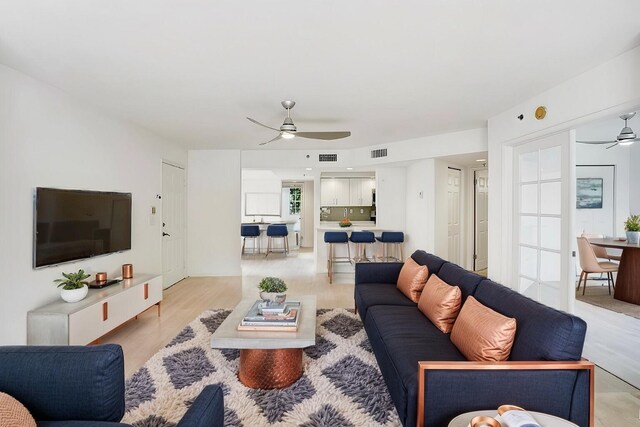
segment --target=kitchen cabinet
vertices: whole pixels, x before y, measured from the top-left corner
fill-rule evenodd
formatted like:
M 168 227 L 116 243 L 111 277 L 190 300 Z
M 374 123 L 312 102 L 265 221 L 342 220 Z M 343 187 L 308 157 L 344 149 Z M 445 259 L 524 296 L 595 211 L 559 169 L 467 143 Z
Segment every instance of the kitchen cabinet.
M 320 188 L 321 192 L 321 206 L 350 206 L 350 179 L 342 178 L 330 178 L 328 179 L 321 179 L 321 184 Z
M 371 206 L 373 203 L 373 190 L 375 187 L 375 179 L 367 178 L 350 178 L 350 206 Z

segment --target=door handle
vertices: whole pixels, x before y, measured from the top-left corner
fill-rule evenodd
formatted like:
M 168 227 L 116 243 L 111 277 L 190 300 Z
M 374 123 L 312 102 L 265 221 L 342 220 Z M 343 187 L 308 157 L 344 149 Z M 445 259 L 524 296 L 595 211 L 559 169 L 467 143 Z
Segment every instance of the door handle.
M 165 236 L 169 236 L 171 235 L 165 232 L 163 232 L 162 234 L 163 238 Z

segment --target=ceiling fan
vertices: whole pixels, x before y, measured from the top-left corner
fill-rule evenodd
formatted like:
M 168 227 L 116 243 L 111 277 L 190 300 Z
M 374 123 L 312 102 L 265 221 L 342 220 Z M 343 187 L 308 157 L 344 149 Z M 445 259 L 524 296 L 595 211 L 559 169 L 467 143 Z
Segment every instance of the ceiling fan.
M 351 135 L 350 131 L 318 132 L 299 132 L 290 115 L 290 111 L 295 105 L 295 101 L 288 100 L 280 102 L 287 112 L 287 116 L 279 129 L 274 128 L 263 124 L 249 117 L 246 118 L 252 122 L 263 127 L 273 130 L 279 133 L 276 137 L 266 142 L 261 143 L 258 145 L 265 145 L 269 143 L 274 142 L 280 139 L 291 139 L 295 137 L 307 138 L 311 139 L 330 140 L 345 138 Z
M 623 128 L 617 136 L 615 140 L 601 141 L 577 141 L 575 142 L 586 144 L 613 144 L 605 148 L 609 149 L 617 145 L 624 146 L 628 146 L 632 144 L 636 141 L 640 141 L 640 140 L 630 127 L 627 126 L 627 121 L 634 117 L 636 115 L 636 111 L 619 116 L 625 123 Z

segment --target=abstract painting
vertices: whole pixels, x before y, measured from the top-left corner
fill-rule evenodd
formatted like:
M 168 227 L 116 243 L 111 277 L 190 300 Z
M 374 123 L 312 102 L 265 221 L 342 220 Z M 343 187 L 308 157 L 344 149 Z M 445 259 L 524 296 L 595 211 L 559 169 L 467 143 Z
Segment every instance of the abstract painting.
M 602 209 L 603 205 L 603 178 L 577 178 L 576 197 L 576 209 Z

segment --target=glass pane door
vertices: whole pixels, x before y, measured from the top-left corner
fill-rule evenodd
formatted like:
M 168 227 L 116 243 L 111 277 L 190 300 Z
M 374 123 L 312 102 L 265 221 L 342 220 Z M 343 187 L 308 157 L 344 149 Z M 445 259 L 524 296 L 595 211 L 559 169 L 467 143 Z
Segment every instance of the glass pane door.
M 518 290 L 525 295 L 550 306 L 567 310 L 569 306 L 569 287 L 566 279 L 569 268 L 568 245 L 570 237 L 568 231 L 569 216 L 567 207 L 569 192 L 569 132 L 557 135 L 521 145 L 515 150 L 514 167 L 515 188 L 514 209 L 514 234 L 517 251 L 514 255 Z

